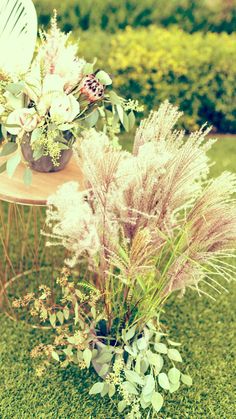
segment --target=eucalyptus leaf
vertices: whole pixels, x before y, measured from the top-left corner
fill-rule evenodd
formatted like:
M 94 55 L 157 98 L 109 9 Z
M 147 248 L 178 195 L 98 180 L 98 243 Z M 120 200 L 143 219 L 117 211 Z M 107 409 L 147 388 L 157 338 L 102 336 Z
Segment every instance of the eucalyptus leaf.
M 50 314 L 49 317 L 50 325 L 51 323 L 52 327 L 55 327 L 56 325 L 56 314 L 54 313 L 52 314 Z
M 147 357 L 145 357 L 141 360 L 140 365 L 140 370 L 142 374 L 145 374 L 148 369 L 150 364 L 149 361 Z
M 32 172 L 30 168 L 26 168 L 23 175 L 23 179 L 24 183 L 26 186 L 30 186 L 32 182 Z
M 116 105 L 116 110 L 117 108 L 118 115 L 121 122 L 123 125 L 124 117 L 124 111 L 121 105 L 117 104 L 119 105 Z
M 19 146 L 15 143 L 12 142 L 8 142 L 4 144 L 3 145 L 0 152 L 0 157 L 6 156 L 16 151 L 18 147 Z
M 129 124 L 129 119 L 126 113 L 124 111 L 123 113 L 123 125 L 127 133 L 128 132 L 129 132 L 130 129 Z
M 170 389 L 170 385 L 168 377 L 166 374 L 167 373 L 160 373 L 158 376 L 158 382 L 161 387 L 166 390 L 169 390 Z
M 4 162 L 4 163 L 0 165 L 0 174 L 4 172 L 6 170 L 6 166 L 7 162 Z
M 104 377 L 108 372 L 110 367 L 109 364 L 104 363 L 106 364 L 102 365 L 101 369 L 100 369 L 98 374 L 100 375 L 98 376 Z
M 135 353 L 130 345 L 125 345 L 124 348 L 127 353 L 134 357 L 135 355 Z
M 115 93 L 117 92 L 111 91 L 109 93 L 110 100 L 113 105 L 120 105 L 122 103 L 122 99 Z
M 121 413 L 124 411 L 127 406 L 127 404 L 125 400 L 123 400 L 119 402 L 118 405 L 118 412 Z
M 100 70 L 97 74 L 96 72 L 96 77 L 102 84 L 106 85 L 110 85 L 112 84 L 112 80 L 108 73 L 104 72 L 106 71 Z
M 134 127 L 135 123 L 135 116 L 133 111 L 132 111 L 128 114 L 129 124 L 129 128 L 130 130 Z
M 159 412 L 163 405 L 164 400 L 161 394 L 157 392 L 154 392 L 152 396 L 151 402 L 153 407 L 156 412 Z
M 66 307 L 63 309 L 63 313 L 66 321 L 67 319 L 68 321 L 69 317 L 70 312 L 68 307 Z
M 172 346 L 176 346 L 177 347 L 181 346 L 181 343 L 176 342 L 169 339 L 167 339 L 168 343 Z
M 39 147 L 41 148 L 38 148 L 34 150 L 33 151 L 33 159 L 36 161 L 40 159 L 43 155 L 44 152 L 43 147 Z
M 126 368 L 125 373 L 126 379 L 131 382 L 135 384 L 138 384 L 142 386 L 144 384 L 144 380 L 143 379 L 137 372 L 131 370 L 127 370 Z
M 61 131 L 66 131 L 71 129 L 72 127 L 73 129 L 74 124 L 70 123 L 66 123 L 58 125 L 58 129 Z
M 167 346 L 163 343 L 155 343 L 154 347 L 156 351 L 163 354 L 167 354 Z
M 37 141 L 41 138 L 43 132 L 43 128 L 36 128 L 32 131 L 31 136 L 31 144 L 32 144 Z
M 4 139 L 7 140 L 8 140 L 8 133 L 5 126 L 3 124 L 1 127 L 1 131 Z
M 180 374 L 181 374 L 179 370 L 176 368 L 175 367 L 171 368 L 168 372 L 168 377 L 170 381 L 170 382 L 174 384 L 179 382 L 180 380 Z
M 123 384 L 124 389 L 130 394 L 133 395 L 138 395 L 138 392 L 134 384 L 128 381 L 124 381 Z
M 62 311 L 58 311 L 57 313 L 57 317 L 61 325 L 64 323 L 64 316 Z
M 146 394 L 141 393 L 143 394 L 141 394 L 141 400 L 142 398 L 145 403 L 149 403 L 150 405 L 151 401 L 152 395 L 155 389 L 153 389 L 150 393 Z
M 140 399 L 140 403 L 142 408 L 145 409 L 150 406 L 151 402 L 151 396 L 150 399 L 147 403 L 146 401 L 142 396 Z
M 170 393 L 174 393 L 175 392 L 179 389 L 180 385 L 180 381 L 179 381 L 175 383 L 171 383 L 170 381 L 170 390 L 169 388 Z
M 128 341 L 134 337 L 136 329 L 136 325 L 135 325 L 129 329 L 125 334 L 124 337 L 126 341 Z
M 58 142 L 58 146 L 60 149 L 61 150 L 68 150 L 69 148 L 69 146 L 63 143 Z
M 150 374 L 145 377 L 145 384 L 142 391 L 142 394 L 145 395 L 152 393 L 155 387 L 155 381 L 153 375 Z
M 182 358 L 178 350 L 176 349 L 171 348 L 170 350 L 169 348 L 167 354 L 169 358 L 170 359 L 176 362 L 182 362 Z
M 101 393 L 103 389 L 104 385 L 104 383 L 102 382 L 98 382 L 96 383 L 92 386 L 92 387 L 89 392 L 90 395 L 93 395 Z
M 103 390 L 101 392 L 101 397 L 104 397 L 107 393 L 108 395 L 109 388 L 109 384 L 105 382 L 104 383 Z
M 97 357 L 96 362 L 103 364 L 104 363 L 110 362 L 112 360 L 113 354 L 109 351 L 102 351 L 98 358 Z
M 147 353 L 148 357 L 149 363 L 154 366 L 160 371 L 162 369 L 164 362 L 162 356 L 159 354 L 154 353 L 149 350 Z
M 115 385 L 112 383 L 110 383 L 109 386 L 108 394 L 110 398 L 112 398 L 116 391 Z
M 7 161 L 6 167 L 7 173 L 10 178 L 14 175 L 15 171 L 21 160 L 21 155 L 18 153 L 14 155 Z
M 88 348 L 86 348 L 83 352 L 83 358 L 86 364 L 86 367 L 89 368 L 90 366 L 91 361 L 92 357 L 92 351 Z
M 181 374 L 181 380 L 184 384 L 188 386 L 192 386 L 192 379 L 189 375 L 183 374 Z
M 87 127 L 90 128 L 94 127 L 96 124 L 99 118 L 99 113 L 97 109 L 95 110 L 86 116 L 85 121 L 84 121 Z
M 143 337 L 137 340 L 137 346 L 140 351 L 143 350 L 145 350 L 147 348 L 148 344 L 147 339 L 146 341 L 145 337 Z

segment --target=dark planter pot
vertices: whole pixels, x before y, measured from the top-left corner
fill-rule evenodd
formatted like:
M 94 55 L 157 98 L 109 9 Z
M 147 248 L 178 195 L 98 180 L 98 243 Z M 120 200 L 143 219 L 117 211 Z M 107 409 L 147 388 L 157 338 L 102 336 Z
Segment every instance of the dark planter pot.
M 39 172 L 43 172 L 47 173 L 52 172 L 56 172 L 64 169 L 66 165 L 67 165 L 71 158 L 73 153 L 71 149 L 61 151 L 61 155 L 58 161 L 58 166 L 54 166 L 53 162 L 50 156 L 43 156 L 38 159 L 39 160 L 34 160 L 33 156 L 33 152 L 30 143 L 30 136 L 27 135 L 23 140 L 21 147 L 22 154 L 26 162 L 27 161 L 28 162 L 31 169 Z

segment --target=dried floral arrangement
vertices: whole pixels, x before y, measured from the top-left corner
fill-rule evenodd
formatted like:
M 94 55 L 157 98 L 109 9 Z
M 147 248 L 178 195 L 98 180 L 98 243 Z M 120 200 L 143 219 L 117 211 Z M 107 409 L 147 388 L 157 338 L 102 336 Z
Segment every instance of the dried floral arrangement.
M 0 76 L 0 121 L 5 141 L 0 156 L 14 155 L 1 165 L 0 172 L 7 170 L 9 177 L 13 176 L 15 170 L 21 159 L 21 150 L 24 160 L 29 163 L 24 176 L 26 183 L 30 183 L 32 174 L 29 167 L 41 171 L 55 171 L 63 168 L 72 155 L 72 147 L 81 130 L 99 125 L 99 129 L 104 129 L 111 138 L 115 139 L 121 123 L 127 131 L 133 127 L 135 122 L 135 112 L 142 109 L 136 101 L 126 100 L 120 97 L 111 89 L 112 80 L 109 74 L 102 70 L 93 69 L 97 60 L 92 63 L 88 63 L 83 59 L 77 57 L 77 44 L 70 43 L 69 37 L 57 28 L 56 13 L 51 22 L 51 28 L 48 33 L 41 32 L 41 39 L 34 59 L 28 71 L 24 74 L 6 74 L 2 72 Z
M 235 199 L 232 195 L 236 189 L 236 175 L 224 173 L 216 179 L 208 180 L 209 162 L 206 153 L 215 140 L 205 139 L 210 130 L 204 127 L 185 139 L 184 132 L 174 130 L 174 126 L 181 114 L 177 108 L 165 102 L 142 123 L 136 133 L 131 153 L 114 146 L 105 134 L 93 129 L 84 133 L 83 138 L 74 150 L 78 163 L 82 169 L 84 178 L 83 186 L 75 182 L 64 184 L 48 202 L 47 220 L 49 245 L 63 245 L 72 255 L 65 261 L 67 266 L 58 280 L 62 295 L 53 303 L 50 287 L 41 286 L 39 295 L 33 293 L 15 301 L 15 307 L 31 307 L 31 314 L 52 327 L 55 332 L 55 338 L 51 345 L 41 344 L 32 350 L 32 357 L 38 359 L 37 373 L 42 374 L 52 359 L 64 368 L 73 362 L 80 368 L 94 367 L 99 376 L 89 393 L 116 398 L 119 412 L 126 418 L 156 417 L 163 406 L 165 394 L 177 391 L 182 384 L 189 386 L 193 383 L 190 375 L 183 369 L 179 343 L 173 342 L 161 322 L 161 315 L 166 301 L 172 293 L 177 292 L 183 296 L 187 287 L 197 291 L 198 295 L 211 295 L 224 289 L 222 279 L 229 281 L 235 277 L 235 267 L 232 262 L 236 240 L 236 212 Z M 206 285 L 213 293 L 209 294 Z

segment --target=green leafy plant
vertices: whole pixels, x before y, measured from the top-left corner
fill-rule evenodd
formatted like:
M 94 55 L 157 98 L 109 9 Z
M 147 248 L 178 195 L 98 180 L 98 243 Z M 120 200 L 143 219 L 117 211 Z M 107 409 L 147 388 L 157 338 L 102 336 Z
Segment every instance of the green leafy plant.
M 161 322 L 165 303 L 172 293 L 178 292 L 183 296 L 187 287 L 213 298 L 224 289 L 220 279 L 231 281 L 235 276 L 235 267 L 231 262 L 235 256 L 233 251 L 236 241 L 236 217 L 234 192 L 236 187 L 236 176 L 227 172 L 212 180 L 208 180 L 209 162 L 206 153 L 215 140 L 205 139 L 210 130 L 204 127 L 185 139 L 184 131 L 176 131 L 174 127 L 181 114 L 177 108 L 166 102 L 142 122 L 136 133 L 132 152 L 125 151 L 111 143 L 106 135 L 93 129 L 84 133 L 82 141 L 74 150 L 83 174 L 83 185 L 73 182 L 65 183 L 48 201 L 48 205 L 45 234 L 48 238 L 48 245 L 62 245 L 69 253 L 65 263 L 72 269 L 71 274 L 66 274 L 58 281 L 63 290 L 59 301 L 52 301 L 50 290 L 43 289 L 39 298 L 32 293 L 15 302 L 15 306 L 32 306 L 32 314 L 40 317 L 55 329 L 56 337 L 52 345 L 39 347 L 33 354 L 46 355 L 65 366 L 72 362 L 86 368 L 92 365 L 101 377 L 91 389 L 91 393 L 112 396 L 117 392 L 119 396 L 119 409 L 129 418 L 139 418 L 144 409 L 149 415 L 156 414 L 161 409 L 165 392 L 177 391 L 181 382 L 188 386 L 192 381 L 189 375 L 181 368 L 182 358 L 178 348 L 179 344 L 172 341 Z
M 158 318 L 150 320 L 141 332 L 135 324 L 130 328 L 123 329 L 116 339 L 109 335 L 104 335 L 104 323 L 107 319 L 102 302 L 102 295 L 96 288 L 82 280 L 74 282 L 71 277 L 69 269 L 64 269 L 58 281 L 61 288 L 61 295 L 56 302 L 52 302 L 52 292 L 48 286 L 40 286 L 40 294 L 30 293 L 24 297 L 15 301 L 13 305 L 18 308 L 29 307 L 32 316 L 39 317 L 40 321 L 54 329 L 56 335 L 53 344 L 47 345 L 41 344 L 32 350 L 31 355 L 36 361 L 36 371 L 39 376 L 50 366 L 49 360 L 58 362 L 63 369 L 72 363 L 83 369 L 93 366 L 100 377 L 99 381 L 95 382 L 90 390 L 90 395 L 99 394 L 103 397 L 107 395 L 111 398 L 119 395 L 118 412 L 127 412 L 127 417 L 140 417 L 141 409 L 147 409 L 150 414 L 153 410 L 158 413 L 163 404 L 164 399 L 161 393 L 174 392 L 179 389 L 181 382 L 188 386 L 192 386 L 192 380 L 189 375 L 181 373 L 179 366 L 182 362 L 182 358 L 177 348 L 180 344 L 170 340 L 167 333 L 162 331 L 162 327 Z

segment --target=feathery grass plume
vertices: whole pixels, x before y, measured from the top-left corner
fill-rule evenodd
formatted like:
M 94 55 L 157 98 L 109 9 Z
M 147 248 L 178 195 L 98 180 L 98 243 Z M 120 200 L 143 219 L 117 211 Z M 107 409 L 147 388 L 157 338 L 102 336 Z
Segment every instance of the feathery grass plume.
M 71 266 L 75 264 L 82 253 L 86 252 L 87 255 L 94 255 L 98 252 L 100 245 L 99 237 L 97 232 L 98 228 L 96 218 L 93 214 L 92 209 L 86 201 L 86 193 L 78 190 L 78 182 L 70 182 L 63 184 L 59 191 L 49 198 L 48 203 L 49 207 L 47 215 L 47 221 L 49 226 L 52 230 L 50 237 L 56 239 L 53 243 L 55 246 L 59 242 L 72 253 L 73 257 L 67 260 L 67 264 Z
M 208 285 L 213 287 L 213 281 L 215 286 L 221 287 L 220 283 L 216 283 L 212 277 L 217 274 L 228 280 L 235 278 L 236 270 L 235 265 L 231 265 L 223 260 L 223 255 L 230 254 L 236 243 L 236 212 L 235 208 L 236 200 L 231 196 L 236 190 L 236 175 L 228 173 L 224 173 L 216 179 L 210 181 L 194 204 L 187 216 L 184 227 L 186 230 L 186 241 L 182 245 L 178 256 L 170 268 L 169 273 L 171 280 L 168 286 L 168 290 L 182 289 L 188 286 L 195 286 L 201 294 L 199 287 L 199 281 L 208 281 Z
M 81 263 L 81 256 L 85 257 L 90 271 L 89 279 L 102 293 L 108 321 L 108 330 L 117 320 L 120 324 L 136 322 L 143 324 L 157 313 L 171 292 L 177 290 L 184 291 L 187 286 L 199 289 L 199 281 L 207 281 L 212 289 L 218 289 L 223 286 L 215 284 L 215 274 L 220 275 L 227 279 L 233 275 L 234 268 L 220 256 L 231 254 L 236 238 L 236 213 L 234 201 L 230 196 L 235 190 L 235 175 L 224 174 L 216 180 L 208 182 L 209 162 L 206 153 L 215 140 L 206 140 L 209 130 L 204 127 L 184 140 L 183 132 L 173 131 L 174 126 L 181 113 L 166 101 L 157 112 L 152 112 L 147 120 L 142 122 L 135 137 L 133 152 L 129 153 L 114 147 L 105 134 L 91 130 L 85 134 L 74 150 L 84 178 L 84 191 L 79 191 L 75 184 L 65 185 L 50 199 L 47 221 L 55 238 L 71 252 L 74 263 Z

